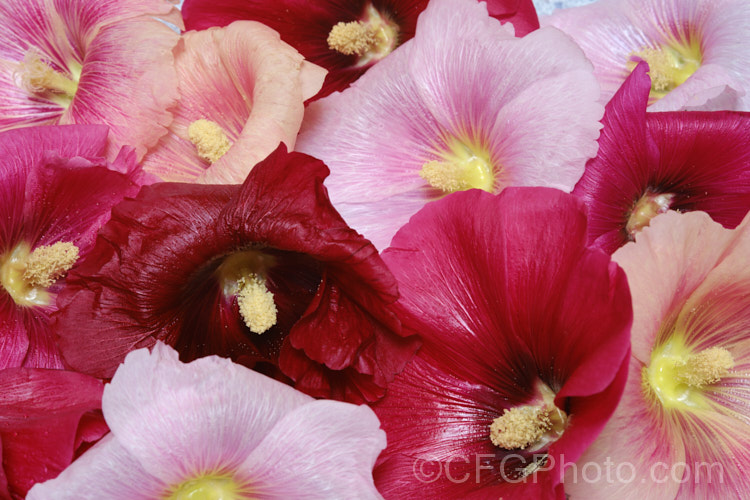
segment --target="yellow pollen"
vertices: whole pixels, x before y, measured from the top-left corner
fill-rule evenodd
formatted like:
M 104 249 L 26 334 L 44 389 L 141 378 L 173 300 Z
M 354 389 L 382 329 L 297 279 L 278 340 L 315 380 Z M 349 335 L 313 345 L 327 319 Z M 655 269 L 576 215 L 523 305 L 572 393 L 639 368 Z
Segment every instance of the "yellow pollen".
M 362 56 L 371 49 L 376 42 L 376 37 L 374 31 L 366 24 L 361 21 L 345 22 L 338 22 L 331 30 L 328 36 L 327 41 L 329 48 L 337 51 L 345 55 L 353 55 Z
M 239 484 L 231 477 L 227 475 L 208 475 L 187 480 L 177 486 L 166 496 L 166 500 L 249 500 L 253 498 L 252 492 L 249 486 L 243 486 Z
M 676 368 L 677 379 L 688 386 L 700 388 L 717 382 L 727 375 L 734 366 L 734 360 L 732 356 L 726 349 L 719 347 L 712 347 L 696 354 L 690 355 L 687 359 L 677 363 Z
M 277 310 L 272 293 L 267 288 L 264 282 L 255 275 L 251 275 L 248 277 L 242 278 L 239 283 L 239 290 L 237 297 L 240 313 L 247 327 L 253 332 L 259 334 L 263 333 L 275 325 L 277 321 Z
M 41 60 L 39 54 L 34 51 L 28 51 L 24 57 L 24 61 L 18 64 L 15 73 L 19 86 L 31 94 L 44 94 L 49 93 L 58 95 L 58 97 L 51 95 L 49 99 L 64 105 L 68 105 L 77 92 L 78 86 L 77 82 L 56 71 L 47 63 Z
M 625 228 L 628 235 L 631 239 L 635 239 L 635 235 L 645 227 L 649 226 L 651 221 L 655 216 L 668 211 L 675 195 L 670 193 L 656 194 L 650 193 L 646 193 L 637 201 L 632 210 L 629 217 Z
M 433 187 L 448 193 L 475 188 L 493 192 L 495 182 L 493 166 L 489 155 L 481 145 L 471 143 L 469 147 L 466 142 L 451 138 L 445 141 L 445 150 L 438 153 L 441 158 L 424 163 L 418 174 Z
M 495 418 L 490 427 L 490 439 L 494 445 L 508 450 L 523 449 L 536 442 L 553 426 L 549 409 L 532 406 L 521 406 L 505 410 L 502 416 Z
M 674 42 L 657 48 L 647 47 L 640 51 L 629 54 L 628 68 L 632 71 L 639 61 L 646 61 L 649 65 L 649 73 L 652 83 L 651 87 L 650 100 L 652 102 L 662 97 L 675 88 L 683 83 L 700 67 L 702 59 L 700 44 L 696 42 Z
M 27 258 L 23 276 L 25 281 L 32 286 L 48 287 L 61 278 L 70 270 L 78 259 L 79 251 L 78 247 L 69 242 L 58 242 L 51 245 L 38 247 Z
M 196 148 L 199 157 L 213 164 L 221 158 L 231 147 L 231 143 L 224 131 L 217 123 L 206 119 L 200 119 L 191 123 L 188 128 L 188 138 Z

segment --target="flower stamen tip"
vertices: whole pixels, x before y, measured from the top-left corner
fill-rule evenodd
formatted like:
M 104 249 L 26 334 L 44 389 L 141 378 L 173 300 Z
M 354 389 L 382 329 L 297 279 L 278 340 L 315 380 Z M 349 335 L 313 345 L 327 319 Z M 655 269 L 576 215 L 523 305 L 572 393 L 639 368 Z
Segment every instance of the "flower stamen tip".
M 490 427 L 490 439 L 495 446 L 509 450 L 524 449 L 540 440 L 543 435 L 553 427 L 549 409 L 533 406 L 523 406 L 504 410 L 503 415 L 494 419 Z
M 69 78 L 51 67 L 50 65 L 42 60 L 36 51 L 30 51 L 26 53 L 23 61 L 18 64 L 15 71 L 15 76 L 19 87 L 25 90 L 30 94 L 49 94 L 50 99 L 54 101 L 60 101 L 61 105 L 70 103 L 78 90 L 78 84 L 76 80 Z
M 690 356 L 676 366 L 677 372 L 677 377 L 679 381 L 692 387 L 703 387 L 707 385 L 713 384 L 719 381 L 728 374 L 735 364 L 732 356 L 726 349 L 719 347 L 713 347 Z
M 200 119 L 191 123 L 188 128 L 188 137 L 195 147 L 199 156 L 200 157 L 212 164 L 219 160 L 231 147 L 231 142 L 222 128 L 215 122 L 205 119 Z
M 47 245 L 38 247 L 28 256 L 23 275 L 25 281 L 32 286 L 49 287 L 56 281 L 64 276 L 73 266 L 77 260 L 79 255 L 79 249 L 73 244 L 69 242 L 58 242 L 51 245 Z
M 239 281 L 240 289 L 237 295 L 238 304 L 240 313 L 247 327 L 254 333 L 261 334 L 265 332 L 275 325 L 277 321 L 277 309 L 275 304 L 273 295 L 267 288 L 264 281 L 254 275 Z
M 376 42 L 376 38 L 375 33 L 370 26 L 360 21 L 355 21 L 351 22 L 340 22 L 333 26 L 328 36 L 327 41 L 329 48 L 337 51 L 345 55 L 354 55 L 361 56 L 368 52 Z

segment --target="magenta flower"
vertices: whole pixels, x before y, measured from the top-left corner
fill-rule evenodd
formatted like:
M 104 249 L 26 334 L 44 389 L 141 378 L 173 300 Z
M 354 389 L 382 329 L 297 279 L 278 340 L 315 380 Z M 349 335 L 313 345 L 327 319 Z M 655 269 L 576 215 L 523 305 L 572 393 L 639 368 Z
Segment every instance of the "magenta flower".
M 129 350 L 152 346 L 160 339 L 176 347 L 185 361 L 216 353 L 286 381 L 294 381 L 297 388 L 311 395 L 359 402 L 376 400 L 416 350 L 414 338 L 402 338 L 401 324 L 392 307 L 398 295 L 395 281 L 371 243 L 349 228 L 330 204 L 322 183 L 328 169 L 318 160 L 299 153 L 286 153 L 283 146 L 254 168 L 242 186 L 229 186 L 165 183 L 144 187 L 135 199 L 125 201 L 113 209 L 112 220 L 103 227 L 90 258 L 68 278 L 68 288 L 60 295 L 56 326 L 65 360 L 78 371 L 109 378 Z
M 100 413 L 103 384 L 94 378 L 81 374 L 66 371 L 22 368 L 0 369 L 0 444 L 2 451 L 2 466 L 0 470 L 0 498 L 22 499 L 33 484 L 53 478 L 71 463 L 73 459 L 109 431 Z
M 143 168 L 163 180 L 210 183 L 242 183 L 253 166 L 271 153 L 282 142 L 293 149 L 304 111 L 303 102 L 320 90 L 326 71 L 305 61 L 297 51 L 281 41 L 277 32 L 256 22 L 238 21 L 224 28 L 185 33 L 174 51 L 180 92 L 179 104 L 171 110 L 175 116 L 168 133 L 144 159 Z
M 542 25 L 558 27 L 573 37 L 594 64 L 596 76 L 602 86 L 602 98 L 604 103 L 615 93 L 632 69 L 641 61 L 647 62 L 651 69 L 650 111 L 695 110 L 735 110 L 750 111 L 750 60 L 747 49 L 750 44 L 750 4 L 744 0 L 602 0 L 577 8 L 559 10 L 542 20 Z
M 750 114 L 737 112 L 678 112 L 646 113 L 650 82 L 646 64 L 637 67 L 606 107 L 598 155 L 587 163 L 585 173 L 572 192 L 584 200 L 589 210 L 589 242 L 610 253 L 629 241 L 656 215 L 669 210 L 684 211 L 705 210 L 715 220 L 730 228 L 737 226 L 750 208 Z
M 748 306 L 750 273 L 747 261 L 750 250 L 750 218 L 733 230 L 724 228 L 700 211 L 683 214 L 669 212 L 655 218 L 636 240 L 619 249 L 612 257 L 626 272 L 632 291 L 634 314 L 630 371 L 623 399 L 599 438 L 580 460 L 600 469 L 619 470 L 628 481 L 583 481 L 580 476 L 566 475 L 565 485 L 572 498 L 670 499 L 747 498 L 750 493 L 750 478 L 746 473 L 750 464 L 750 313 Z
M 573 196 L 547 188 L 510 188 L 496 196 L 476 190 L 454 194 L 424 207 L 394 238 L 393 244 L 382 256 L 399 281 L 404 325 L 421 333 L 424 342 L 414 361 L 392 382 L 385 397 L 374 406 L 390 441 L 376 468 L 376 484 L 385 498 L 565 498 L 561 483 L 565 463 L 573 464 L 600 431 L 620 399 L 627 372 L 631 308 L 625 274 L 601 251 L 586 248 L 586 220 L 584 206 Z
M 278 382 L 219 357 L 211 356 L 184 365 L 178 361 L 177 352 L 158 342 L 151 354 L 144 348 L 130 353 L 104 392 L 102 407 L 111 434 L 77 460 L 57 478 L 34 487 L 28 494 L 28 500 L 47 498 L 66 499 L 101 498 L 129 500 L 137 498 L 320 498 L 379 498 L 372 479 L 372 468 L 377 456 L 385 445 L 385 436 L 376 417 L 368 407 L 332 401 L 315 400 Z
M 56 309 L 56 296 L 64 288 L 66 272 L 75 268 L 92 247 L 97 230 L 109 218 L 111 207 L 128 195 L 134 195 L 140 187 L 140 171 L 131 148 L 124 148 L 115 161 L 109 164 L 103 157 L 108 146 L 107 127 L 96 125 L 84 126 L 58 126 L 25 128 L 0 133 L 0 156 L 4 159 L 0 179 L 0 333 L 0 368 L 23 366 L 45 368 L 63 368 L 61 358 L 49 325 L 49 317 Z
M 176 79 L 171 51 L 179 37 L 172 29 L 152 16 L 158 16 L 178 26 L 182 25 L 180 14 L 171 0 L 136 0 L 125 2 L 114 0 L 72 0 L 61 2 L 38 0 L 18 1 L 4 0 L 0 7 L 0 130 L 33 125 L 58 124 L 107 124 L 110 128 L 110 142 L 107 152 L 108 159 L 114 159 L 123 144 L 135 147 L 139 158 L 165 134 L 172 117 L 166 110 L 177 98 Z
M 428 0 L 319 0 L 312 2 L 305 0 L 186 0 L 182 6 L 187 29 L 204 29 L 213 26 L 225 26 L 236 20 L 252 20 L 261 22 L 280 33 L 281 39 L 295 48 L 308 60 L 328 70 L 327 78 L 318 97 L 324 97 L 334 91 L 342 90 L 398 47 L 413 37 L 418 16 L 428 5 Z M 518 36 L 524 35 L 539 27 L 537 15 L 531 0 L 486 0 L 490 15 L 504 22 L 512 22 Z
M 570 191 L 583 173 L 585 161 L 595 155 L 603 107 L 596 102 L 600 93 L 589 64 L 578 47 L 566 36 L 554 28 L 535 31 L 521 39 L 514 37 L 512 27 L 489 17 L 486 4 L 470 0 L 433 0 L 420 17 L 416 37 L 366 73 L 355 85 L 339 94 L 334 94 L 309 106 L 296 149 L 322 159 L 332 170 L 326 184 L 334 205 L 348 223 L 374 242 L 376 247 L 384 250 L 397 230 L 426 203 L 458 190 L 478 188 L 496 193 L 511 185 L 543 185 Z

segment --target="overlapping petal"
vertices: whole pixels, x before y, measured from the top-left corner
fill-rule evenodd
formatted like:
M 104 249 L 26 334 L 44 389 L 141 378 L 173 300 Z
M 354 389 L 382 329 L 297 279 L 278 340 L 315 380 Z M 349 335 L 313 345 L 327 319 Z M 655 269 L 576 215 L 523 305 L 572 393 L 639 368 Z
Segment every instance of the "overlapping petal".
M 586 160 L 595 155 L 602 108 L 596 101 L 599 91 L 588 62 L 572 40 L 555 29 L 538 30 L 521 39 L 514 38 L 511 29 L 488 16 L 485 4 L 462 0 L 433 1 L 420 17 L 416 37 L 373 68 L 351 88 L 310 104 L 296 148 L 326 161 L 332 173 L 327 185 L 333 202 L 350 225 L 365 235 L 382 251 L 399 228 L 426 203 L 446 194 L 419 175 L 424 165 L 456 150 L 461 154 L 486 159 L 491 179 L 489 189 L 498 192 L 508 185 L 546 185 L 570 191 L 580 177 Z M 446 39 L 446 31 L 456 35 Z
M 303 60 L 301 55 L 279 39 L 279 35 L 271 29 L 257 22 L 239 21 L 225 27 L 185 33 L 175 50 L 175 64 L 178 75 L 180 98 L 178 105 L 172 109 L 174 120 L 169 128 L 170 132 L 144 160 L 144 169 L 163 180 L 212 183 L 241 183 L 254 165 L 267 156 L 282 142 L 293 149 L 304 111 L 303 102 L 319 90 L 325 74 L 323 69 Z M 213 162 L 201 157 L 190 139 L 189 126 L 199 120 L 210 120 L 220 127 L 232 146 L 220 157 Z

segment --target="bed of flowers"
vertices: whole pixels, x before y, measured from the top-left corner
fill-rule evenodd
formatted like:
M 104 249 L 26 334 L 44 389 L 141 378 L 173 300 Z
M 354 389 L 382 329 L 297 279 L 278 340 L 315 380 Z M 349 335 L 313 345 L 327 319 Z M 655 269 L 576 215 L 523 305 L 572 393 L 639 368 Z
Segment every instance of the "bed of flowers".
M 0 499 L 169 499 L 173 500 L 300 499 L 694 499 L 750 497 L 750 153 L 750 3 L 746 0 L 605 0 L 539 17 L 531 0 L 184 0 L 179 9 L 171 0 L 0 0 Z

